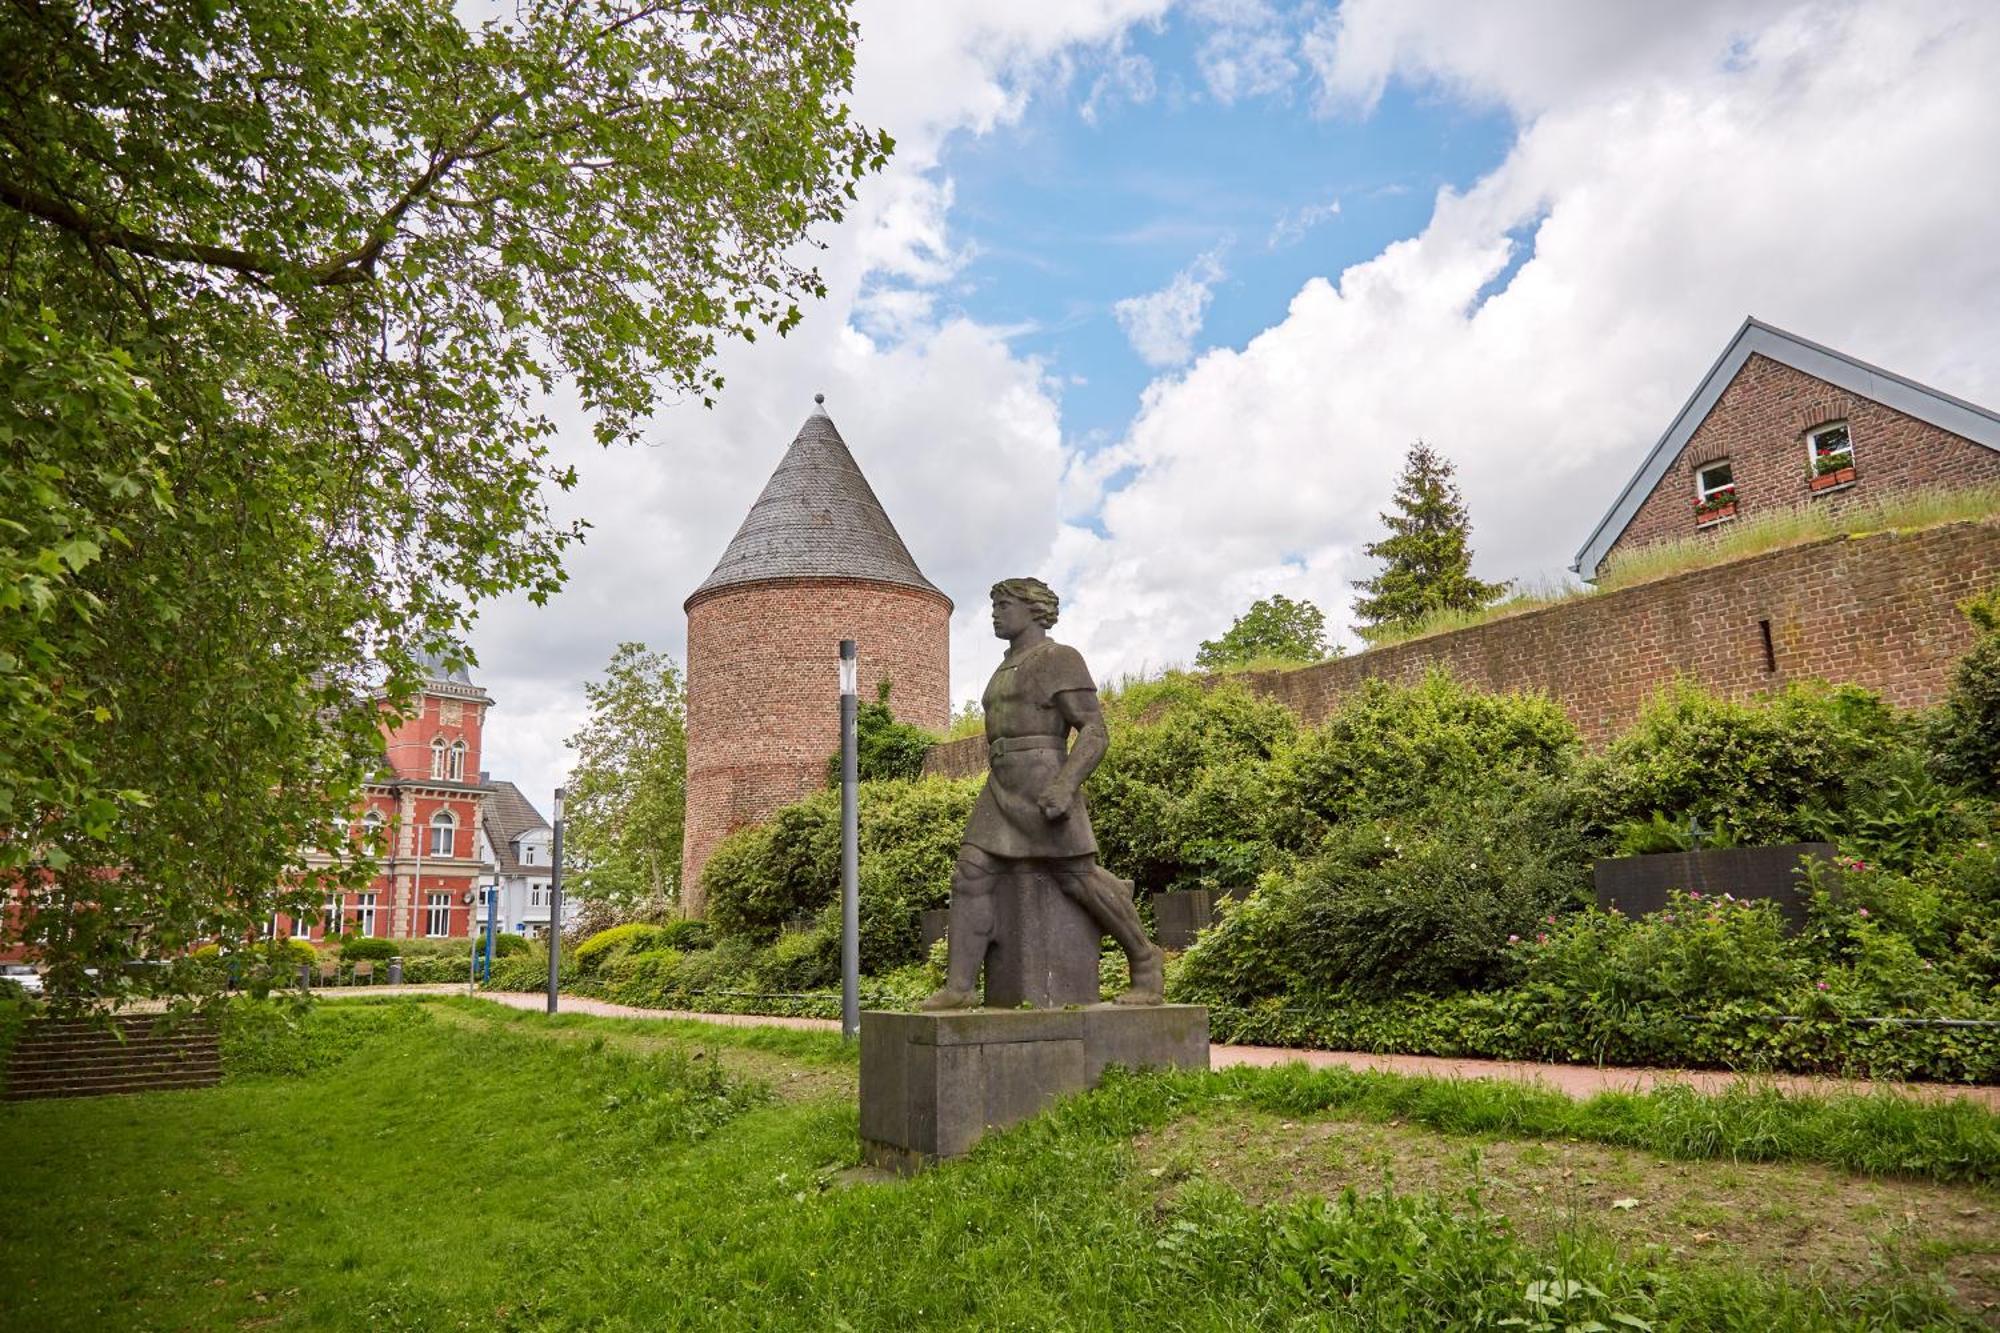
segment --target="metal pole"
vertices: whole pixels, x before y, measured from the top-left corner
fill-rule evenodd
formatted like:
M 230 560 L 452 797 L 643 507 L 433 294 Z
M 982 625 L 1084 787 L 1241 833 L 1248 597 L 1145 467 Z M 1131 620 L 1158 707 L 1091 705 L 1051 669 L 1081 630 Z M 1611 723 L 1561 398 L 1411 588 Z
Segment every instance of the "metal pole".
M 497 908 L 499 896 L 497 892 L 489 890 L 487 897 L 487 918 L 483 980 L 490 984 L 495 954 L 495 938 L 497 931 Z
M 858 768 L 857 745 L 858 661 L 855 640 L 840 641 L 841 822 L 842 930 L 841 954 L 842 974 L 842 1031 L 844 1039 L 853 1040 L 858 1036 L 859 1018 L 858 829 Z
M 548 926 L 548 945 L 549 967 L 547 989 L 547 1012 L 552 1015 L 558 1013 L 559 977 L 559 963 L 561 943 L 562 900 L 563 804 L 564 788 L 557 787 L 554 794 L 550 902 L 550 916 Z

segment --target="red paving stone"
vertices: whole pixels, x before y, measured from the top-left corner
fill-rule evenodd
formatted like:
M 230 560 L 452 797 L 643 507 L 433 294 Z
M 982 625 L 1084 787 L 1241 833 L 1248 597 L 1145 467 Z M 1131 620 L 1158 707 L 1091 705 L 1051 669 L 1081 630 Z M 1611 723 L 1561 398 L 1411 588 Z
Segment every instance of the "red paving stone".
M 1607 1091 L 1640 1091 L 1677 1082 L 1704 1093 L 1719 1092 L 1742 1080 L 1795 1093 L 1869 1092 L 1886 1089 L 1921 1098 L 1963 1099 L 2000 1112 L 2000 1086 L 1892 1083 L 1780 1075 L 1739 1075 L 1725 1071 L 1655 1069 L 1430 1057 L 1219 1044 L 1211 1047 L 1211 1069 L 1239 1066 L 1267 1067 L 1300 1062 L 1312 1068 L 1344 1068 L 1440 1078 L 1489 1079 L 1540 1085 L 1579 1099 Z M 692 1020 L 730 1026 L 772 1026 L 805 1030 L 839 1030 L 838 1021 L 828 1019 L 734 1015 L 648 1009 L 565 995 L 560 1000 L 561 1011 L 612 1017 Z M 486 993 L 485 998 L 520 1009 L 544 1010 L 547 996 L 536 993 Z

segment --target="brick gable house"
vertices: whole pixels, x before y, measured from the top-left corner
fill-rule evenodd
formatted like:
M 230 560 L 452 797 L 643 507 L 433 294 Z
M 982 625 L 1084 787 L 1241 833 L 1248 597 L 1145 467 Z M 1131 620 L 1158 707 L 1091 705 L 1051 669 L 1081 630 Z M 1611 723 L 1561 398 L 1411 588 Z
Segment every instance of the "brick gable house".
M 1843 508 L 1920 490 L 2000 483 L 2000 414 L 1751 319 L 1746 320 L 1594 530 L 1571 569 L 1593 581 L 1615 555 L 1642 547 L 1717 532 L 1742 519 L 1808 505 Z

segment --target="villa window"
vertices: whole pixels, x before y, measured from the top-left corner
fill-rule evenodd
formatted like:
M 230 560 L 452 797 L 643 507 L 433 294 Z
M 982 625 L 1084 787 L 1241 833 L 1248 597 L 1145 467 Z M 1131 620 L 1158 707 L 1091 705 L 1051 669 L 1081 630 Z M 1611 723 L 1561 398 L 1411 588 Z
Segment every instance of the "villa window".
M 447 754 L 447 743 L 440 735 L 431 742 L 431 771 L 430 776 L 434 779 L 442 779 L 446 776 Z
M 426 935 L 434 938 L 447 936 L 449 932 L 449 895 L 445 893 L 428 893 L 426 900 Z
M 446 858 L 454 856 L 455 830 L 456 820 L 449 811 L 440 810 L 431 820 L 429 855 Z
M 468 746 L 462 739 L 455 742 L 450 746 L 446 776 L 449 780 L 462 782 L 464 778 Z
M 357 894 L 356 929 L 358 934 L 371 937 L 375 935 L 375 925 L 377 894 L 372 892 Z
M 544 907 L 548 905 L 549 890 L 547 883 L 535 882 L 530 884 L 530 905 L 534 907 Z

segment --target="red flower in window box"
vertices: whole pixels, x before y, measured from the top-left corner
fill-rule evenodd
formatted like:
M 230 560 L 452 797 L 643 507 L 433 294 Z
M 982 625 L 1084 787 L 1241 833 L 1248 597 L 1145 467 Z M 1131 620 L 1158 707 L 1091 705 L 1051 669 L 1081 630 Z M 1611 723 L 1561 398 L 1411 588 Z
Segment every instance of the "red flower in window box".
M 1732 486 L 1717 489 L 1704 498 L 1695 502 L 1694 516 L 1699 527 L 1735 515 L 1737 501 Z

